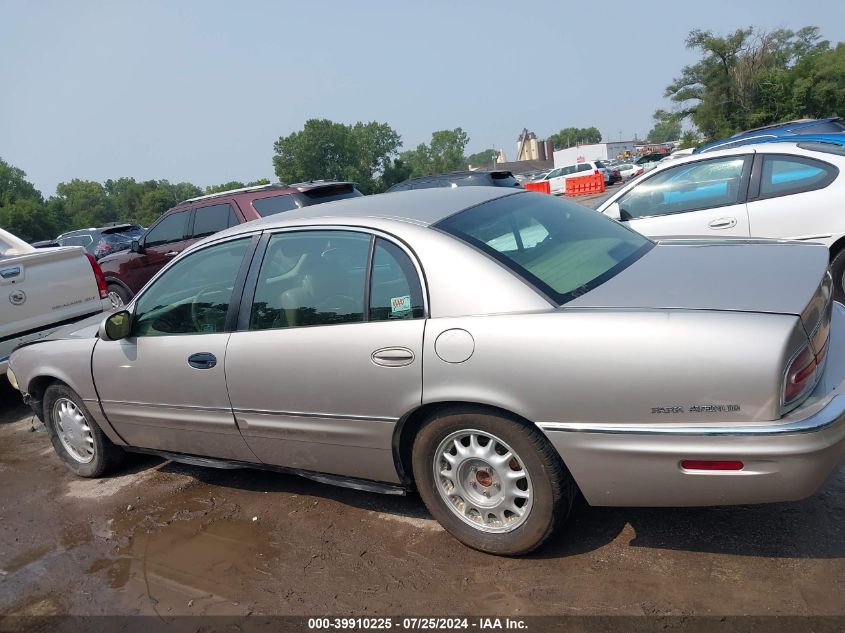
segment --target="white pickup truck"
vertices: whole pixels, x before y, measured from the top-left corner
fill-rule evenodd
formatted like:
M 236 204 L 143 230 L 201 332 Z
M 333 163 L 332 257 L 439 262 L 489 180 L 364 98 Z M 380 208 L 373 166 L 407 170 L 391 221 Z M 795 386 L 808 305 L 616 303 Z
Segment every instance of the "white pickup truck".
M 0 228 L 0 376 L 5 375 L 9 356 L 16 345 L 47 336 L 60 326 L 112 308 L 103 274 L 95 260 L 79 246 L 44 249 L 36 249 Z

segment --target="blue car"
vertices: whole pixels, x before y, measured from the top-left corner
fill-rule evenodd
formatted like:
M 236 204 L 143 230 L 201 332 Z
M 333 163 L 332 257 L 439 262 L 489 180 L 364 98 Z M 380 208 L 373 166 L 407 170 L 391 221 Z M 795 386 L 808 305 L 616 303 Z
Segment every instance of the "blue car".
M 707 152 L 719 149 L 727 149 L 744 145 L 781 140 L 795 140 L 794 136 L 807 136 L 806 141 L 823 141 L 841 142 L 845 135 L 845 124 L 838 116 L 821 119 L 804 119 L 766 126 L 738 133 L 728 138 L 715 141 L 697 148 L 692 152 L 695 154 Z

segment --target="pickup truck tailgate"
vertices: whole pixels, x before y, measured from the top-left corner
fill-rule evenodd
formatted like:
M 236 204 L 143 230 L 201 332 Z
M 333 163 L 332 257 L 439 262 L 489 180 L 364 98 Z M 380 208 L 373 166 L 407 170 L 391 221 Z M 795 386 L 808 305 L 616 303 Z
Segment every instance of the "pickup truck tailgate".
M 81 247 L 64 247 L 8 256 L 0 256 L 0 363 L 4 360 L 18 343 L 45 335 L 56 326 L 103 310 L 108 306 L 100 297 L 96 279 L 89 261 Z

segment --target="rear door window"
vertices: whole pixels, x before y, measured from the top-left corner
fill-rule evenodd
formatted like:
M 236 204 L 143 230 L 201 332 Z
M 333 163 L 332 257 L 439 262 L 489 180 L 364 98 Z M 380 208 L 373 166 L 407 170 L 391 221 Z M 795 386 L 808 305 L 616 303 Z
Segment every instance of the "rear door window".
M 237 217 L 234 210 L 230 204 L 218 204 L 196 209 L 192 237 L 197 238 L 205 237 L 227 228 L 238 224 Z
M 780 155 L 764 155 L 762 163 L 762 169 L 759 199 L 769 198 L 821 189 L 833 182 L 838 174 L 838 169 L 834 166 L 824 162 L 804 157 Z
M 273 235 L 269 240 L 258 278 L 250 319 L 250 329 L 255 330 L 337 324 L 364 321 L 365 279 L 372 237 L 355 231 L 295 231 Z
M 377 238 L 373 258 L 370 296 L 369 321 L 405 320 L 424 317 L 423 294 L 418 274 L 407 254 L 394 244 L 385 240 Z

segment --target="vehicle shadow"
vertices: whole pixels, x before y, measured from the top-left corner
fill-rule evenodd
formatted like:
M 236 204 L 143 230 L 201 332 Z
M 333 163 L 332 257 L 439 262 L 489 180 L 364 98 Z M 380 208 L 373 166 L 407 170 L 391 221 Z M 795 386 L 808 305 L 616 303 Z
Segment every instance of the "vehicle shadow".
M 626 544 L 635 547 L 754 557 L 828 559 L 845 558 L 845 532 L 841 528 L 845 520 L 845 469 L 841 469 L 819 493 L 808 499 L 796 502 L 761 505 L 700 508 L 592 508 L 583 500 L 577 501 L 568 521 L 548 545 L 529 557 L 541 559 L 565 558 L 598 550 L 621 537 L 629 524 L 634 535 Z M 416 493 L 401 497 L 347 489 L 308 480 L 298 476 L 254 469 L 224 470 L 168 462 L 160 468 L 161 472 L 187 474 L 209 485 L 254 492 L 283 492 L 329 499 L 359 509 L 418 519 L 433 519 Z
M 24 403 L 21 394 L 17 390 L 13 389 L 4 375 L 0 375 L 0 424 L 6 424 L 20 421 L 31 416 L 33 411 Z
M 845 558 L 845 532 L 841 529 L 845 516 L 845 469 L 841 469 L 816 495 L 802 501 L 758 505 L 676 508 L 591 508 L 583 501 L 573 509 L 570 519 L 551 544 L 533 556 L 537 558 L 565 557 L 595 550 L 616 539 L 630 526 L 628 546 L 691 552 L 767 558 L 824 559 Z

